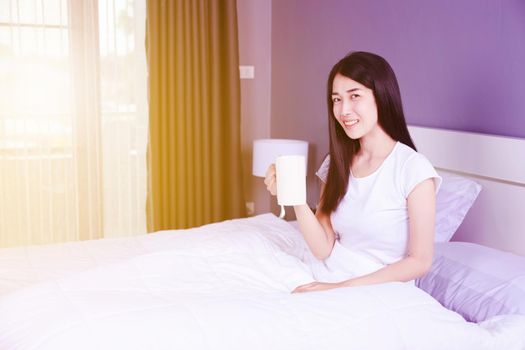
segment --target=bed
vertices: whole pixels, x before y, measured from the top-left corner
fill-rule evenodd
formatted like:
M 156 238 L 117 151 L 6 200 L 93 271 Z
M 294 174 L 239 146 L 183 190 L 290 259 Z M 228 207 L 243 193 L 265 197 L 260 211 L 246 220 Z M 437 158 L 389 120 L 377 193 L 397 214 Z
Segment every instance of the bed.
M 394 283 L 300 294 L 289 293 L 297 286 L 313 281 L 312 270 L 318 262 L 310 254 L 294 224 L 268 213 L 259 216 L 222 222 L 186 230 L 161 231 L 150 235 L 58 244 L 43 246 L 0 249 L 0 349 L 343 349 L 525 349 L 525 317 L 517 311 L 485 315 L 484 319 L 472 320 L 433 296 L 429 291 L 437 277 L 419 282 L 419 288 L 410 283 Z M 493 183 L 501 184 L 500 180 L 439 163 L 430 143 L 417 140 L 422 134 L 427 142 L 430 134 L 439 142 L 443 141 L 441 131 L 414 127 L 411 131 L 421 152 L 435 158 L 440 170 L 461 173 L 463 177 L 480 176 L 487 182 L 464 222 L 486 205 L 499 207 L 499 203 L 484 203 L 482 196 Z M 499 260 L 499 253 L 511 256 L 502 249 L 511 247 L 518 265 L 523 259 L 523 236 L 517 231 L 501 230 L 502 239 L 493 239 L 489 234 L 461 233 L 461 226 L 457 233 L 470 239 L 471 243 L 497 252 L 494 258 Z M 504 185 L 524 189 L 525 176 L 514 181 L 503 180 Z M 514 221 L 505 227 L 522 229 L 519 212 L 515 211 Z M 510 276 L 514 284 L 523 277 Z

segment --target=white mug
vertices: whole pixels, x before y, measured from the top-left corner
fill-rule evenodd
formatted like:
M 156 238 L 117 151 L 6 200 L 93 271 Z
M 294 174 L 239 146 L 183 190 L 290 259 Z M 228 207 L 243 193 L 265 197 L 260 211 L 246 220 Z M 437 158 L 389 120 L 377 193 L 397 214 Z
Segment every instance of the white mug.
M 299 205 L 306 204 L 306 160 L 304 156 L 300 155 L 287 155 L 277 157 L 275 162 L 276 170 L 277 194 L 277 200 L 279 205 Z

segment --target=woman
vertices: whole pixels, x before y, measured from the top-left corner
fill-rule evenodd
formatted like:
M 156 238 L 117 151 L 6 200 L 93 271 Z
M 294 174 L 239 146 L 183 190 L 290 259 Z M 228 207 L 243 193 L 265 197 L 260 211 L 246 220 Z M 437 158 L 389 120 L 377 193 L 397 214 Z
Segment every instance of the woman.
M 407 282 L 425 274 L 431 266 L 433 251 L 435 213 L 435 198 L 441 179 L 427 159 L 417 152 L 409 134 L 405 120 L 397 80 L 391 66 L 380 56 L 365 52 L 353 52 L 339 61 L 330 72 L 327 89 L 329 120 L 330 151 L 317 174 L 323 182 L 319 207 L 315 214 L 305 205 L 293 206 L 300 230 L 311 251 L 316 258 L 323 261 L 324 270 L 316 273 L 316 280 L 326 280 L 297 287 L 293 292 L 304 292 L 398 281 Z M 275 166 L 270 166 L 265 181 L 268 189 L 274 196 L 276 192 Z

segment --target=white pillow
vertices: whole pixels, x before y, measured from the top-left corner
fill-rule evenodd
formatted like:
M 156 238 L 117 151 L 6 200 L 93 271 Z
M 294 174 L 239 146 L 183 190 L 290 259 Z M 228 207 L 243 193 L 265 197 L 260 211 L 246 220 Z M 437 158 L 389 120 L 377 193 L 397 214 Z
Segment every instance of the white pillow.
M 440 172 L 440 176 L 442 176 L 442 184 L 436 198 L 436 211 L 435 242 L 446 242 L 450 240 L 462 222 L 481 190 L 481 185 L 472 180 L 462 176 L 448 173 Z

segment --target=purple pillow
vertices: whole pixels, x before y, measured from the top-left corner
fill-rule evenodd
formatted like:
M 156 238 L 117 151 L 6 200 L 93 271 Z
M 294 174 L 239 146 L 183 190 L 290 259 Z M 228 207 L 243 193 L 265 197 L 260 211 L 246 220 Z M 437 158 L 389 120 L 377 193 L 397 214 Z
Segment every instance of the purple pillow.
M 525 257 L 475 244 L 463 242 L 444 242 L 435 244 L 435 251 L 433 263 L 430 271 L 423 277 L 415 281 L 416 285 L 431 295 L 445 307 L 462 315 L 467 321 L 476 322 L 481 322 L 493 316 L 507 314 L 518 314 L 525 315 Z

